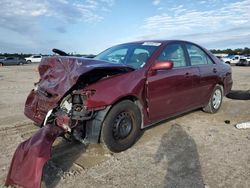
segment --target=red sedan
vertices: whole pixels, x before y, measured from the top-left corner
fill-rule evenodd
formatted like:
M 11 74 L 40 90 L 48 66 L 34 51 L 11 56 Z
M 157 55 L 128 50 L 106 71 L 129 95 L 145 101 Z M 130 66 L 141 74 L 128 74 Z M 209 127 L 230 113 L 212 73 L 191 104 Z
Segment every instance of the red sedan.
M 25 115 L 42 126 L 48 124 L 55 124 L 63 130 L 66 135 L 83 143 L 94 143 L 101 142 L 114 152 L 119 152 L 127 149 L 135 143 L 143 128 L 150 126 L 158 122 L 185 112 L 200 108 L 209 113 L 217 113 L 222 103 L 222 99 L 232 88 L 231 66 L 223 63 L 208 51 L 196 44 L 190 42 L 174 40 L 164 41 L 143 41 L 123 44 L 112 47 L 101 53 L 92 59 L 74 57 L 65 55 L 43 58 L 39 68 L 40 79 L 28 97 L 25 106 Z

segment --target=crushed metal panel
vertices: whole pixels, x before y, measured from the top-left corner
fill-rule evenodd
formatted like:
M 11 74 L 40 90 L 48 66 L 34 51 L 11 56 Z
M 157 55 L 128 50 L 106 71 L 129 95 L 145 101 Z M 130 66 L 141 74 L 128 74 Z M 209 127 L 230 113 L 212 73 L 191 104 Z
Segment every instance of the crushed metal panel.
M 6 186 L 13 185 L 17 185 L 22 186 L 26 188 L 40 188 L 43 169 L 46 162 L 50 159 L 51 155 L 51 151 L 52 145 L 56 138 L 63 132 L 61 128 L 48 124 L 42 128 L 35 134 L 30 138 L 20 144 L 16 150 L 12 160 L 11 164 L 5 184 Z

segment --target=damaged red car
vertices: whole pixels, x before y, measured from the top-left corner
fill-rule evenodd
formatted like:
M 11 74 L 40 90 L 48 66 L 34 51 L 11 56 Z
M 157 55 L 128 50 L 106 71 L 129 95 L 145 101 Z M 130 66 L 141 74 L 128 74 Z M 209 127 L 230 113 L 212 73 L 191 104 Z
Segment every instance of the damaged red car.
M 119 152 L 127 149 L 135 143 L 140 134 L 142 129 L 158 122 L 185 112 L 200 108 L 209 113 L 216 113 L 221 106 L 223 97 L 230 91 L 232 86 L 231 67 L 218 59 L 207 50 L 196 44 L 190 42 L 174 40 L 164 41 L 144 41 L 122 44 L 110 48 L 91 59 L 68 56 L 63 53 L 57 56 L 43 58 L 39 66 L 40 80 L 35 85 L 28 97 L 25 106 L 25 115 L 41 126 L 54 123 L 63 130 L 63 136 L 69 139 L 75 139 L 85 144 L 102 142 L 108 149 L 114 152 Z

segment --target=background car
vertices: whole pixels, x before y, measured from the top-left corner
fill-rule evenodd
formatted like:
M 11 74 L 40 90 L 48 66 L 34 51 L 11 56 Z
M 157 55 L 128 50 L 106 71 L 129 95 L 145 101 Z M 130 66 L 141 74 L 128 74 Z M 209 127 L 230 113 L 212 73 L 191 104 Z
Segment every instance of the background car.
M 40 55 L 33 55 L 24 59 L 27 61 L 25 62 L 30 63 L 40 63 L 42 58 L 42 56 Z
M 0 57 L 0 66 L 2 66 L 2 64 L 1 64 L 5 59 L 5 57 Z
M 6 58 L 2 61 L 0 63 L 1 66 L 12 65 L 22 65 L 26 63 L 25 59 L 17 57 L 8 57 Z
M 223 57 L 222 60 L 226 63 L 231 65 L 235 65 L 235 64 L 240 62 L 240 59 L 243 57 L 240 55 L 228 55 L 230 56 Z
M 243 55 L 240 59 L 240 60 L 237 64 L 236 62 L 236 66 L 250 66 L 250 57 L 244 56 Z

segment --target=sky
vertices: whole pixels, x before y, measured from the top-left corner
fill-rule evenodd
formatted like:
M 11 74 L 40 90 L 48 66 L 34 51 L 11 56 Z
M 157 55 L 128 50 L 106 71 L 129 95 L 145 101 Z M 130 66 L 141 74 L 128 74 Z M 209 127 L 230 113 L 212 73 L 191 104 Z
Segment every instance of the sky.
M 16 53 L 51 54 L 51 48 L 57 48 L 69 53 L 92 54 L 97 54 L 109 47 L 121 43 L 141 40 L 162 39 L 178 39 L 191 41 L 199 44 L 208 49 L 215 49 L 238 48 L 250 47 L 250 0 L 243 0 L 239 1 L 231 0 L 130 0 L 10 0 L 0 0 L 0 53 Z

